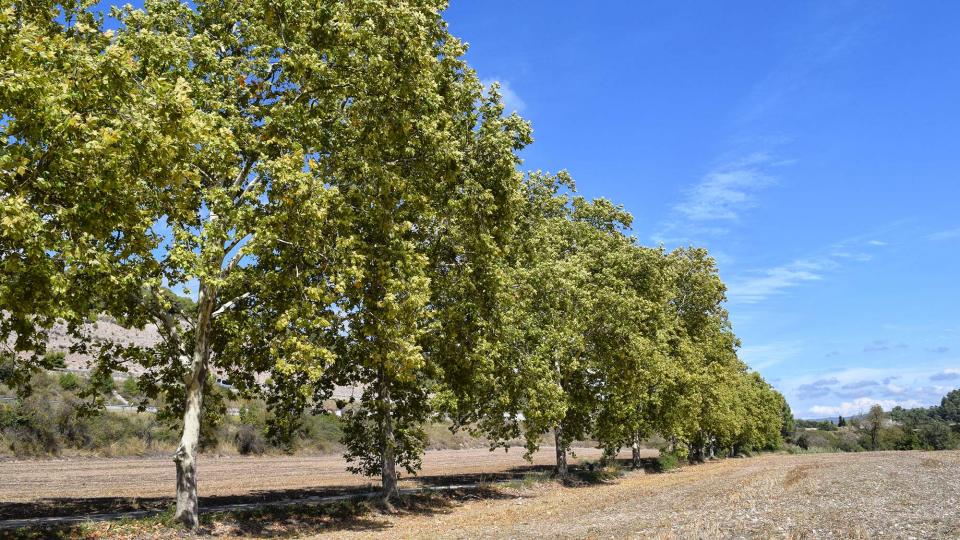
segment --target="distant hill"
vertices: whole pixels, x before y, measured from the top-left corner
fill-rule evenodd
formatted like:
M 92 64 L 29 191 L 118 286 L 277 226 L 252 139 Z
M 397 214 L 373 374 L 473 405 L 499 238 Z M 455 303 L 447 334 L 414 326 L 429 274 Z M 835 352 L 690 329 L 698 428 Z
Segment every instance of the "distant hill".
M 102 339 L 109 340 L 126 345 L 133 345 L 149 347 L 158 344 L 161 338 L 159 331 L 155 325 L 148 325 L 141 330 L 125 328 L 117 324 L 115 319 L 105 316 L 100 316 L 95 323 L 85 325 L 85 329 L 95 339 Z M 58 323 L 50 330 L 48 344 L 48 351 L 60 351 L 66 354 L 67 369 L 83 370 L 87 369 L 91 356 L 87 354 L 70 353 L 71 340 L 65 324 Z M 132 366 L 131 373 L 135 375 L 141 372 L 136 366 Z

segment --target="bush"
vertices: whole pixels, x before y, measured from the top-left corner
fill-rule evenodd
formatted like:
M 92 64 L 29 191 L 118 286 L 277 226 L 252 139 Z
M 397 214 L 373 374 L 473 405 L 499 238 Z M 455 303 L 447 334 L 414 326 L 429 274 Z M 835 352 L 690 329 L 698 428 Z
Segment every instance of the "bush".
M 242 424 L 247 424 L 255 427 L 260 430 L 264 430 L 267 424 L 268 413 L 265 403 L 261 400 L 252 400 L 247 402 L 239 408 L 239 419 Z
M 235 445 L 238 452 L 242 455 L 249 455 L 251 454 L 260 455 L 264 453 L 266 448 L 263 438 L 260 433 L 255 427 L 248 424 L 242 424 L 239 427 L 235 436 Z
M 47 353 L 44 355 L 43 362 L 44 366 L 48 369 L 66 369 L 66 353 L 61 351 L 52 351 Z
M 680 463 L 680 458 L 674 453 L 661 451 L 659 456 L 654 463 L 654 469 L 658 472 L 665 472 L 677 468 Z
M 948 426 L 941 422 L 932 422 L 921 427 L 920 432 L 920 438 L 925 448 L 933 450 L 942 450 L 951 449 L 956 447 L 956 442 L 953 434 Z
M 14 413 L 15 417 L 10 427 L 5 430 L 5 434 L 10 442 L 10 450 L 18 457 L 31 457 L 45 455 L 59 455 L 61 451 L 63 442 L 58 429 L 62 414 L 58 409 L 56 403 L 47 392 L 34 392 L 32 395 L 20 401 L 17 405 Z
M 810 445 L 807 437 L 804 433 L 797 438 L 796 445 L 804 450 L 808 450 Z
M 72 391 L 77 390 L 80 386 L 81 380 L 75 373 L 68 372 L 62 373 L 59 377 L 59 384 L 62 389 L 66 391 Z
M 330 414 L 312 414 L 303 416 L 301 431 L 303 445 L 319 451 L 325 452 L 341 448 L 341 441 L 343 437 L 343 421 L 337 416 Z
M 862 451 L 866 448 L 863 445 L 864 440 L 862 438 L 858 438 L 855 433 L 845 432 L 839 438 L 836 444 L 836 448 L 845 452 L 857 452 Z M 869 442 L 869 438 L 867 438 L 865 442 Z
M 140 396 L 139 386 L 136 378 L 131 376 L 124 380 L 120 388 L 119 392 L 125 399 L 132 400 Z

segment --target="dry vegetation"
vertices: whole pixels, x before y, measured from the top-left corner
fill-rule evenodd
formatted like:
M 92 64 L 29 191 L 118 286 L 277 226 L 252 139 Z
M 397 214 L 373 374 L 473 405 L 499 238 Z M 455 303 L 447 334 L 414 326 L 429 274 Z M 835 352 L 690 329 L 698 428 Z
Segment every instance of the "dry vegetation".
M 853 454 L 767 455 L 758 458 L 726 460 L 664 474 L 635 474 L 608 485 L 572 489 L 546 484 L 530 489 L 509 491 L 510 499 L 468 501 L 453 511 L 439 515 L 380 516 L 389 527 L 378 530 L 338 531 L 337 538 L 391 537 L 401 530 L 404 537 L 435 538 L 531 538 L 535 537 L 606 538 L 640 537 L 645 538 L 956 538 L 960 533 L 960 453 L 882 452 Z
M 628 537 L 672 539 L 707 538 L 958 538 L 960 530 L 960 451 L 939 452 L 888 452 L 843 454 L 766 455 L 747 459 L 728 459 L 661 474 L 631 473 L 613 482 L 567 488 L 548 482 L 518 482 L 480 491 L 406 498 L 391 514 L 366 505 L 342 505 L 206 516 L 199 536 L 225 538 L 285 536 L 303 538 L 621 538 Z M 181 538 L 183 533 L 152 520 L 130 524 L 95 524 L 62 533 L 72 537 Z M 446 451 L 428 454 L 427 475 L 452 470 L 504 470 L 511 465 L 497 454 Z M 271 476 L 268 471 L 279 471 L 284 484 L 296 483 L 297 475 L 266 459 L 256 481 Z M 219 465 L 207 462 L 207 482 L 213 484 L 212 471 L 228 472 Z M 300 463 L 312 473 L 311 462 L 295 458 L 289 464 Z M 10 497 L 10 486 L 4 486 L 4 497 Z M 330 481 L 343 482 L 345 477 L 330 477 Z M 546 462 L 550 457 L 543 453 L 537 458 Z
M 170 502 L 170 487 L 175 482 L 175 472 L 168 457 L 160 458 L 105 459 L 95 458 L 0 461 L 0 519 L 122 511 L 149 508 L 165 508 Z M 371 479 L 348 473 L 342 457 L 335 455 L 246 457 L 234 456 L 202 456 L 199 466 L 203 487 L 200 493 L 204 506 L 315 495 L 326 495 L 373 488 Z M 528 462 L 522 458 L 522 448 L 514 448 L 508 453 L 483 449 L 427 451 L 423 461 L 423 468 L 417 477 L 402 477 L 401 487 L 499 480 L 548 468 L 554 458 L 554 449 L 546 446 Z M 585 459 L 598 459 L 601 451 L 590 448 L 577 448 L 575 453 Z M 647 455 L 657 455 L 652 449 Z

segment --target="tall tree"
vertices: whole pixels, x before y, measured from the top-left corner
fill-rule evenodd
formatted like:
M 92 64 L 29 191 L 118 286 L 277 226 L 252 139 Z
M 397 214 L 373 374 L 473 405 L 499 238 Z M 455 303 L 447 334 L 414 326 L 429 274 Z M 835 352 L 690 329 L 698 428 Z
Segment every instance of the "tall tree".
M 597 398 L 598 404 L 592 438 L 604 447 L 608 455 L 616 455 L 623 446 L 631 446 L 634 467 L 640 467 L 640 442 L 653 432 L 655 426 L 648 413 L 658 392 L 668 381 L 671 370 L 668 341 L 674 322 L 668 307 L 669 290 L 664 253 L 661 249 L 642 248 L 628 237 L 612 237 L 609 248 L 599 257 L 595 281 L 598 308 L 590 325 L 590 341 L 598 361 L 594 377 L 599 379 Z
M 376 88 L 394 88 L 397 95 L 375 100 L 351 147 L 359 155 L 376 156 L 376 164 L 355 171 L 357 160 L 345 155 L 342 173 L 334 183 L 344 195 L 350 217 L 346 234 L 357 257 L 344 309 L 348 332 L 342 361 L 344 381 L 365 387 L 360 406 L 348 411 L 345 440 L 355 472 L 380 475 L 385 500 L 396 494 L 397 465 L 412 473 L 418 469 L 426 438 L 421 426 L 433 410 L 431 399 L 449 379 L 470 376 L 469 367 L 457 373 L 456 368 L 473 349 L 470 343 L 483 320 L 482 297 L 498 285 L 491 268 L 515 210 L 518 180 L 516 151 L 529 142 L 529 126 L 517 116 L 503 117 L 503 106 L 496 91 L 483 97 L 480 82 L 460 59 L 464 46 L 448 34 L 436 6 L 411 9 L 422 23 L 414 37 L 389 60 L 401 71 Z M 391 25 L 376 29 L 377 35 L 389 35 Z M 459 358 L 450 354 L 459 347 Z
M 884 413 L 882 407 L 878 404 L 874 404 L 869 410 L 865 418 L 869 437 L 871 442 L 871 449 L 875 451 L 878 447 L 878 440 L 880 429 L 881 429 L 884 417 Z
M 585 437 L 591 432 L 596 411 L 600 379 L 594 376 L 599 364 L 600 349 L 591 346 L 592 318 L 598 305 L 596 274 L 602 270 L 601 257 L 610 250 L 625 247 L 628 243 L 619 235 L 631 222 L 629 213 L 605 200 L 590 201 L 569 195 L 574 186 L 566 172 L 556 176 L 536 172 L 528 177 L 524 187 L 524 209 L 504 273 L 506 284 L 498 301 L 496 319 L 500 330 L 487 343 L 487 360 L 482 367 L 483 375 L 475 386 L 453 397 L 457 421 L 485 434 L 498 446 L 521 434 L 526 438 L 528 454 L 539 448 L 541 437 L 549 431 L 553 431 L 558 477 L 567 476 L 567 453 L 572 442 Z
M 326 343 L 335 331 L 338 314 L 332 309 L 342 288 L 330 271 L 338 239 L 334 223 L 336 199 L 329 183 L 331 149 L 340 147 L 354 95 L 366 89 L 368 61 L 384 52 L 385 44 L 370 39 L 374 16 L 403 11 L 386 7 L 371 11 L 365 4 L 310 1 L 196 2 L 191 6 L 174 0 L 150 0 L 139 10 L 128 8 L 116 13 L 123 24 L 115 37 L 93 30 L 106 58 L 120 65 L 139 108 L 128 111 L 128 96 L 111 88 L 107 121 L 85 109 L 102 136 L 113 123 L 129 122 L 133 152 L 104 147 L 119 142 L 108 132 L 90 154 L 105 162 L 125 156 L 140 169 L 123 170 L 156 199 L 117 209 L 122 224 L 132 221 L 130 238 L 145 238 L 135 251 L 122 251 L 118 259 L 137 271 L 133 278 L 119 280 L 115 271 L 106 276 L 120 285 L 97 293 L 98 306 L 132 327 L 154 322 L 161 330 L 163 342 L 151 350 L 102 345 L 97 372 L 123 369 L 123 361 L 140 362 L 147 371 L 140 381 L 149 391 L 165 391 L 183 418 L 181 443 L 177 451 L 177 519 L 191 527 L 197 524 L 196 456 L 205 387 L 211 370 L 226 372 L 248 387 L 254 386 L 257 371 L 273 371 L 279 380 L 288 373 L 305 374 L 308 381 L 318 379 L 333 356 Z M 165 286 L 196 286 L 197 310 L 184 314 L 161 290 Z M 88 165 L 89 182 L 108 183 L 119 180 Z M 73 210 L 80 218 L 98 223 L 97 206 Z M 126 240 L 128 232 L 107 220 L 108 237 Z M 87 248 L 102 258 L 110 256 L 113 244 Z M 36 287 L 49 295 L 49 284 Z M 54 193 L 67 194 L 62 185 Z

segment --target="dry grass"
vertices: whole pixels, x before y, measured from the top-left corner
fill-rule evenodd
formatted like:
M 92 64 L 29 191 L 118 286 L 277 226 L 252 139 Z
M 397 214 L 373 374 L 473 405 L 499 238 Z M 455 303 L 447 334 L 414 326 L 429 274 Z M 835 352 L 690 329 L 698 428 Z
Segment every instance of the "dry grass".
M 336 538 L 523 538 L 546 537 L 577 538 L 775 538 L 796 539 L 837 538 L 960 538 L 960 452 L 923 453 L 919 452 L 882 452 L 853 454 L 769 455 L 753 458 L 720 461 L 665 474 L 633 474 L 614 484 L 581 488 L 541 485 L 509 492 L 511 499 L 466 501 L 455 510 L 440 515 L 380 516 L 384 526 L 377 530 L 337 531 Z M 941 464 L 931 468 L 931 461 Z
M 756 538 L 809 539 L 832 538 L 960 538 L 960 452 L 878 452 L 853 454 L 768 455 L 747 459 L 729 459 L 660 474 L 631 473 L 617 481 L 580 487 L 567 487 L 552 483 L 515 483 L 488 490 L 406 498 L 390 513 L 365 504 L 288 509 L 206 517 L 200 537 L 245 538 L 291 537 L 300 538 L 649 538 L 665 539 Z M 152 520 L 133 524 L 93 525 L 68 532 L 67 537 L 182 538 L 183 533 Z M 466 459 L 458 460 L 461 467 L 472 467 Z
M 0 461 L 0 519 L 11 519 L 121 512 L 140 509 L 157 510 L 168 508 L 172 501 L 175 472 L 171 458 L 86 458 L 43 460 L 16 460 Z M 216 456 L 203 455 L 199 463 L 201 508 L 229 504 L 345 494 L 373 489 L 376 480 L 347 473 L 343 457 L 330 455 L 264 456 Z M 514 448 L 508 453 L 483 449 L 427 451 L 423 461 L 424 466 L 418 477 L 402 477 L 400 487 L 409 487 L 488 482 L 521 478 L 548 468 L 554 458 L 554 448 L 548 447 L 533 456 L 533 463 L 524 461 L 522 449 Z M 581 448 L 576 451 L 581 458 L 596 459 L 600 454 L 599 449 Z

